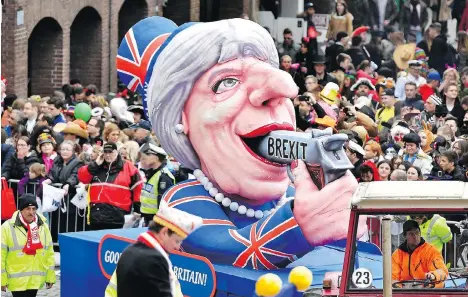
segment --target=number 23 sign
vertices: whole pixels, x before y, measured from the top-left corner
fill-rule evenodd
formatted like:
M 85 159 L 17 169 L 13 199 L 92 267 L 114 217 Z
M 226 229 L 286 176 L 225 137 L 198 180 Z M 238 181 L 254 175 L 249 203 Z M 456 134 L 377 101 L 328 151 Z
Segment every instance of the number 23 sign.
M 352 277 L 352 281 L 354 285 L 358 288 L 367 288 L 371 286 L 373 281 L 373 277 L 371 273 L 368 269 L 364 268 L 358 268 L 353 272 Z

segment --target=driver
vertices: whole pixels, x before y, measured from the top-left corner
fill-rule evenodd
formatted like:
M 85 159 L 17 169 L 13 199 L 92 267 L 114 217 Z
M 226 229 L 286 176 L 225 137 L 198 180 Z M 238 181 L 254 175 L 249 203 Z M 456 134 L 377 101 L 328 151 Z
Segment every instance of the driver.
M 448 271 L 441 254 L 435 247 L 425 241 L 421 236 L 419 225 L 415 220 L 408 220 L 403 225 L 403 233 L 405 240 L 392 255 L 392 283 L 404 281 L 419 280 L 427 279 L 433 281 L 441 281 L 435 284 L 435 288 L 444 288 L 444 283 L 443 281 L 447 279 Z

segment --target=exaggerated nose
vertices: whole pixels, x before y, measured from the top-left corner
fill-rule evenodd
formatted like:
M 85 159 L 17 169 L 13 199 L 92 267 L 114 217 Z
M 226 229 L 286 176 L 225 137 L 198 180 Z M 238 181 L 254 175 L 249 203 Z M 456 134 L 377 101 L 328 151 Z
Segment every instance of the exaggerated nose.
M 250 92 L 249 100 L 253 106 L 271 105 L 274 106 L 286 98 L 295 98 L 298 93 L 298 88 L 290 74 L 282 70 L 268 66 L 261 66 L 251 78 L 256 81 L 254 81 L 256 88 Z

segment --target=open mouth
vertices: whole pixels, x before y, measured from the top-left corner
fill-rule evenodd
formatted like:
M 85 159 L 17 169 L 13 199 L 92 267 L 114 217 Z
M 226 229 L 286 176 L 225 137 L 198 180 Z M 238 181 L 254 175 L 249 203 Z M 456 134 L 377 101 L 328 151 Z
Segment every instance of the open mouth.
M 259 145 L 262 139 L 272 131 L 284 130 L 291 131 L 295 131 L 294 126 L 288 123 L 284 122 L 282 124 L 276 123 L 272 123 L 258 128 L 244 135 L 240 135 L 240 137 L 243 142 L 244 146 L 247 150 L 252 156 L 266 164 L 273 165 L 279 167 L 283 167 L 287 164 L 282 164 L 270 161 L 259 154 Z

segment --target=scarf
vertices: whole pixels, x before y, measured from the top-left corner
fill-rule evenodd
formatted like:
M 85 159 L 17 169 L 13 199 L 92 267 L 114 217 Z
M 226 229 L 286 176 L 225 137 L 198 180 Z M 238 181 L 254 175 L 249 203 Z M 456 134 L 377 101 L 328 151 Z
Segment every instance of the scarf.
M 46 173 L 49 173 L 50 170 L 53 166 L 55 157 L 57 156 L 56 152 L 52 152 L 54 153 L 49 157 L 46 156 L 48 155 L 42 154 L 42 158 L 45 166 L 46 168 Z
M 36 250 L 40 249 L 44 248 L 43 247 L 40 241 L 39 231 L 39 227 L 37 223 L 38 219 L 36 215 L 32 223 L 27 223 L 24 219 L 21 213 L 19 213 L 19 217 L 24 227 L 28 230 L 27 235 L 27 240 L 25 245 L 22 250 L 25 254 L 30 255 L 34 255 L 36 254 Z
M 171 262 L 167 253 L 158 241 L 154 235 L 154 234 L 149 231 L 145 232 L 146 233 L 141 233 L 137 239 L 137 241 L 142 243 L 149 247 L 154 249 L 158 251 L 166 260 L 168 264 L 169 270 L 169 279 L 171 287 L 171 292 L 173 297 L 182 296 L 181 290 L 180 289 L 180 285 L 174 272 L 173 271 Z

